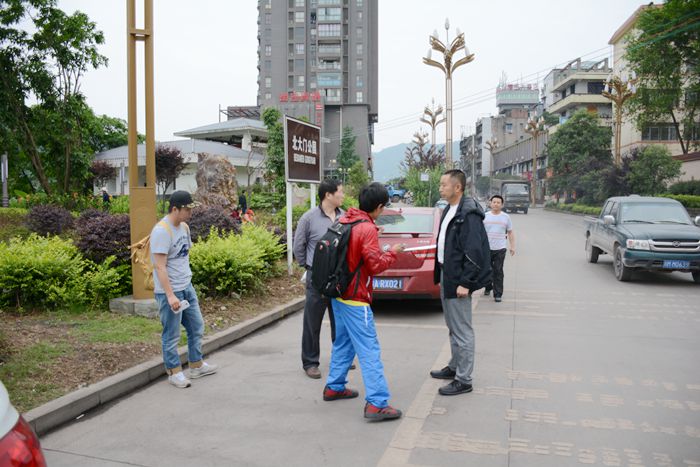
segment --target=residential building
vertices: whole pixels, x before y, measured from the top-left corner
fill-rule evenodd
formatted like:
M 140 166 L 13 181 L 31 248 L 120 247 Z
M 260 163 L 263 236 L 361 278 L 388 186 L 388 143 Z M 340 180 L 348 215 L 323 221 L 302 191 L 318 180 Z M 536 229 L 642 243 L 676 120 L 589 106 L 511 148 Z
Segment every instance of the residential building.
M 374 138 L 374 123 L 378 122 L 377 47 L 378 23 L 378 0 L 259 0 L 258 39 L 258 106 L 262 108 L 274 106 L 284 114 L 295 117 L 303 117 L 322 127 L 323 153 L 323 165 L 326 175 L 331 174 L 337 167 L 337 160 L 343 128 L 350 125 L 356 138 L 356 152 L 371 171 L 371 148 Z
M 612 125 L 612 107 L 610 101 L 601 94 L 604 88 L 606 80 L 613 70 L 610 66 L 607 58 L 598 62 L 588 61 L 582 61 L 579 57 L 560 69 L 554 69 L 545 77 L 543 87 L 543 106 L 546 111 L 559 117 L 559 123 L 565 123 L 577 110 L 584 109 L 596 113 L 601 119 L 601 124 Z

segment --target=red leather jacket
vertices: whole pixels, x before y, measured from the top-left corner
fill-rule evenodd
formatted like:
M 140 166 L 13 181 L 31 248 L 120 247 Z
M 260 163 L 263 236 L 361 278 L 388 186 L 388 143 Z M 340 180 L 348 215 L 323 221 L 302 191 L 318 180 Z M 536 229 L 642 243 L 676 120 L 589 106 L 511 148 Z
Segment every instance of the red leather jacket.
M 342 297 L 343 299 L 371 303 L 372 299 L 372 276 L 379 274 L 389 268 L 398 259 L 394 252 L 382 252 L 379 244 L 378 229 L 371 217 L 365 212 L 356 208 L 350 208 L 340 220 L 341 223 L 350 223 L 362 220 L 367 221 L 359 223 L 352 227 L 348 248 L 347 261 L 349 271 L 355 271 L 362 259 L 360 274 L 352 280 Z M 358 290 L 355 292 L 356 285 Z

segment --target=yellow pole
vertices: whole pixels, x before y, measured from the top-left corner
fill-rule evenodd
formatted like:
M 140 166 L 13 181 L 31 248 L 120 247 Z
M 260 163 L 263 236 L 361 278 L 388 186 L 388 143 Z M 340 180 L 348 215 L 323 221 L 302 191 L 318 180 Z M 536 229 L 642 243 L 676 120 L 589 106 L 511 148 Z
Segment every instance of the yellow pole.
M 135 0 L 127 0 L 127 48 L 128 90 L 128 142 L 129 164 L 130 230 L 132 244 L 137 242 L 149 234 L 156 220 L 154 133 L 153 64 L 153 0 L 144 0 L 144 29 L 136 28 Z M 145 45 L 144 69 L 145 73 L 145 110 L 146 132 L 146 178 L 144 182 L 139 179 L 137 135 L 137 93 L 136 70 L 136 41 L 144 41 Z M 145 277 L 140 267 L 132 262 L 132 287 L 134 299 L 153 299 L 153 292 L 145 288 Z

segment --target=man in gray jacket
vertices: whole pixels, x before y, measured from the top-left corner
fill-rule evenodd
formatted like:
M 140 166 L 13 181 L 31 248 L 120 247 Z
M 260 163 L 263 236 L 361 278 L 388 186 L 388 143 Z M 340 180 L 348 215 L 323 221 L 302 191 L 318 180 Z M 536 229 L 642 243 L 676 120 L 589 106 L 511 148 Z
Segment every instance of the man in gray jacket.
M 309 210 L 299 220 L 293 242 L 293 250 L 297 263 L 306 269 L 306 298 L 303 321 L 302 348 L 302 365 L 307 376 L 316 379 L 322 378 L 319 368 L 320 344 L 320 330 L 325 310 L 328 309 L 331 326 L 331 339 L 335 340 L 335 326 L 333 314 L 329 299 L 323 296 L 311 286 L 311 269 L 315 249 L 317 243 L 330 227 L 343 213 L 340 207 L 344 200 L 343 186 L 339 181 L 327 179 L 319 185 L 318 194 L 320 203 L 318 207 Z

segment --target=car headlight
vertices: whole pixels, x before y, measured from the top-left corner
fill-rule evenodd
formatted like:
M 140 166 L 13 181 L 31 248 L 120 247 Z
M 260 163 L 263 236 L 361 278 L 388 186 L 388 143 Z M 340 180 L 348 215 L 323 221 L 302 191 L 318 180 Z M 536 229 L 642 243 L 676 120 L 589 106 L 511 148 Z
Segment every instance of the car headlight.
M 643 250 L 650 250 L 649 240 L 631 239 L 626 240 L 626 245 L 628 249 Z

